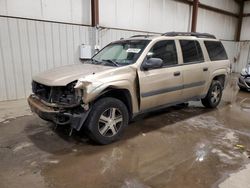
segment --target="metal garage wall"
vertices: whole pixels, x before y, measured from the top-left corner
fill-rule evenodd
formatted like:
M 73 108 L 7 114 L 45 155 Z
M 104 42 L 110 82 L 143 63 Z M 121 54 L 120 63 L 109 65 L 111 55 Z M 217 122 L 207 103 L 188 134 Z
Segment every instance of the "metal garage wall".
M 223 41 L 223 43 L 225 47 L 229 58 L 232 66 L 232 71 L 238 73 L 240 73 L 243 67 L 244 68 L 248 62 L 249 64 L 250 62 L 250 41 L 240 42 L 227 41 Z
M 242 24 L 241 37 L 241 42 L 237 43 L 237 57 L 236 68 L 236 72 L 241 72 L 242 68 L 244 68 L 248 62 L 249 64 L 250 62 L 250 17 L 244 17 L 243 20 Z M 250 13 L 250 3 L 249 1 L 245 1 L 244 9 L 244 13 Z
M 99 30 L 98 38 L 99 42 L 98 40 L 100 46 L 103 47 L 110 43 L 110 42 L 121 39 L 122 38 L 128 38 L 134 35 L 145 35 L 149 34 L 150 35 L 154 34 L 157 35 L 157 33 L 153 33 L 141 32 L 129 31 L 116 29 L 112 29 L 106 28 L 108 29 L 103 29 Z
M 237 42 L 229 41 L 222 41 L 223 44 L 226 50 L 228 57 L 230 61 L 233 72 L 235 72 L 236 67 L 235 64 L 236 66 L 235 61 L 235 59 L 237 55 Z
M 244 41 L 246 42 L 241 42 L 237 43 L 237 54 L 236 59 L 237 59 L 235 67 L 235 72 L 241 72 L 242 68 L 244 68 L 248 62 L 249 64 L 250 62 L 250 41 Z
M 89 27 L 74 25 L 35 21 L 20 19 L 0 17 L 0 100 L 7 100 L 23 98 L 27 96 L 31 91 L 31 76 L 37 73 L 57 66 L 65 65 L 79 62 L 79 44 L 89 44 L 93 41 L 92 37 L 93 29 Z
M 243 20 L 241 34 L 241 40 L 250 40 L 250 17 L 244 17 Z M 245 1 L 244 6 L 244 12 L 245 14 L 250 13 L 250 1 Z
M 237 2 L 233 0 L 199 0 L 201 3 L 214 7 L 225 10 L 230 12 L 237 13 L 239 12 L 239 7 Z
M 155 32 L 163 33 L 169 31 L 190 31 L 191 13 L 191 6 L 176 1 L 170 0 L 100 0 L 100 25 L 106 27 L 121 28 L 135 30 Z M 226 40 L 234 40 L 237 24 L 237 18 L 210 11 L 209 10 L 199 9 L 199 13 L 197 27 L 197 31 L 204 32 L 209 32 L 215 34 L 218 38 Z M 239 9 L 237 3 L 231 0 L 203 0 L 202 3 L 223 9 L 231 12 L 238 13 Z
M 215 34 L 217 38 L 225 40 L 234 40 L 235 38 L 235 34 L 237 26 L 238 21 L 237 18 L 234 17 L 221 14 L 206 10 L 202 9 L 199 9 L 198 15 L 197 26 L 197 31 L 200 32 L 206 32 Z
M 13 16 L 17 17 L 37 19 L 44 20 L 64 22 L 91 25 L 91 15 L 90 0 L 0 0 L 0 15 Z
M 100 25 L 102 26 L 127 29 L 156 32 L 179 31 L 186 31 L 190 30 L 190 19 L 191 9 L 189 5 L 171 0 L 115 0 L 100 0 Z
M 241 36 L 241 40 L 250 40 L 250 17 L 245 17 L 243 18 L 242 27 Z

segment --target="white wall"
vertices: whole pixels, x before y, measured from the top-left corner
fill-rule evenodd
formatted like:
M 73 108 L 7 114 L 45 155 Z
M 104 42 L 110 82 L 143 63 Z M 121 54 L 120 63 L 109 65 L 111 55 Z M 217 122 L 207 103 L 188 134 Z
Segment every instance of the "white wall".
M 74 25 L 63 24 L 44 22 L 10 18 L 6 18 L 0 17 L 0 100 L 7 100 L 23 98 L 29 95 L 31 91 L 31 76 L 54 67 L 59 66 L 76 63 L 79 63 L 79 44 L 90 44 L 94 39 L 92 38 L 93 28 L 89 27 Z
M 217 38 L 225 40 L 233 40 L 235 39 L 235 35 L 238 22 L 238 19 L 234 17 L 225 15 L 218 13 L 217 13 L 203 9 L 199 9 L 198 14 L 197 27 L 197 31 L 200 32 L 205 32 L 214 34 Z
M 53 21 L 73 23 L 90 25 L 91 21 L 91 15 L 90 0 L 0 0 L 0 15 L 4 15 L 11 16 L 28 18 Z
M 190 31 L 191 17 L 192 9 L 189 5 L 171 0 L 100 0 L 100 25 L 106 27 L 121 28 L 135 30 L 155 32 L 161 33 L 171 31 Z M 237 18 L 236 18 L 200 8 L 198 15 L 197 31 L 202 32 L 208 32 L 216 35 L 218 38 L 226 40 L 234 40 L 237 24 Z M 219 0 L 221 1 L 213 0 L 201 0 L 202 3 L 236 13 L 240 10 L 238 6 L 233 0 Z
M 0 15 L 19 17 L 60 22 L 66 22 L 71 24 L 52 23 L 45 21 L 37 21 L 14 18 L 10 18 L 0 17 L 0 101 L 23 98 L 29 95 L 31 91 L 31 76 L 40 72 L 58 66 L 75 63 L 79 63 L 79 45 L 83 43 L 93 45 L 95 41 L 102 47 L 106 45 L 112 41 L 138 34 L 147 34 L 147 32 L 128 31 L 116 29 L 101 29 L 97 33 L 95 28 L 76 25 L 79 24 L 90 24 L 90 0 L 0 0 Z M 147 31 L 151 32 L 162 33 L 168 31 L 190 31 L 191 13 L 191 8 L 188 4 L 179 3 L 173 0 L 100 0 L 100 25 L 108 27 Z M 202 9 L 199 9 L 199 14 L 197 26 L 197 30 L 201 32 L 209 32 L 215 34 L 218 38 L 228 40 L 233 40 L 238 19 Z M 233 65 L 233 70 L 239 73 L 246 63 L 249 51 L 250 42 L 241 43 L 224 41 L 228 54 Z M 201 0 L 203 3 L 237 13 L 238 9 L 233 0 Z M 242 35 L 242 40 L 250 40 L 249 18 L 244 18 L 243 22 Z M 247 5 L 245 12 L 250 10 L 250 2 L 246 2 Z
M 239 7 L 237 2 L 233 0 L 199 0 L 201 3 L 214 7 L 225 10 L 230 12 L 237 13 L 239 12 Z
M 250 40 L 250 17 L 244 17 L 243 20 L 242 25 L 241 36 L 241 40 Z M 250 1 L 246 1 L 244 4 L 244 13 L 250 13 Z
M 223 41 L 223 44 L 226 50 L 231 63 L 233 72 L 240 73 L 242 69 L 243 68 L 248 64 L 246 63 L 250 63 L 250 41 L 239 42 L 227 41 Z
M 244 13 L 250 13 L 250 1 L 245 1 L 244 4 Z
M 102 26 L 127 29 L 146 31 L 164 33 L 162 32 L 175 31 L 188 31 L 190 27 L 190 18 L 191 10 L 189 5 L 188 5 L 171 0 L 100 0 L 99 7 L 100 5 L 100 25 Z
M 241 72 L 242 68 L 243 68 L 248 64 L 246 63 L 250 63 L 250 41 L 244 41 L 246 42 L 241 42 L 237 43 L 237 57 L 235 72 Z
M 147 35 L 147 34 L 151 35 L 155 33 L 139 32 L 131 31 L 127 31 L 116 29 L 103 29 L 98 32 L 99 45 L 102 47 L 100 48 L 102 48 L 111 42 L 114 41 L 118 40 L 122 38 L 128 38 L 134 35 Z M 157 33 L 154 34 L 157 35 Z

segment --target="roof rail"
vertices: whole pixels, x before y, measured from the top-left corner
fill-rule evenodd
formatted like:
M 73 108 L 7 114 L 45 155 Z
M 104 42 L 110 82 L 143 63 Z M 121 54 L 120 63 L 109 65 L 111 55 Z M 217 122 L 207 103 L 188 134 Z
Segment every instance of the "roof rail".
M 155 35 L 150 35 L 146 34 L 148 35 L 134 35 L 129 38 L 142 37 L 147 38 Z
M 211 38 L 216 39 L 216 37 L 214 35 L 206 33 L 190 32 L 168 32 L 161 35 L 164 36 L 193 36 L 199 38 Z

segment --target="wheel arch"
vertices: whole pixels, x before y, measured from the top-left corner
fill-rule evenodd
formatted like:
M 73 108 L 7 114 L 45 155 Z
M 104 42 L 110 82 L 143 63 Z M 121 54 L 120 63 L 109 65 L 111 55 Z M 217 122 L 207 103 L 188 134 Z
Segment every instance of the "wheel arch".
M 220 81 L 223 87 L 223 89 L 224 89 L 227 83 L 227 78 L 228 74 L 226 70 L 227 69 L 217 69 L 217 70 L 213 72 L 210 76 L 208 80 L 209 80 L 206 84 L 205 88 L 204 88 L 202 96 L 204 96 L 205 97 L 207 93 L 208 92 L 211 85 L 213 81 L 213 80 L 217 80 Z
M 124 89 L 111 87 L 108 87 L 100 93 L 96 98 L 94 101 L 96 101 L 102 98 L 106 97 L 110 97 L 118 99 L 122 101 L 126 106 L 128 110 L 129 115 L 129 119 L 131 119 L 133 115 L 133 111 L 132 98 L 130 91 L 128 89 Z
M 215 76 L 214 76 L 212 80 L 213 82 L 215 80 L 220 82 L 221 83 L 223 90 L 225 86 L 226 76 L 225 74 L 220 74 Z

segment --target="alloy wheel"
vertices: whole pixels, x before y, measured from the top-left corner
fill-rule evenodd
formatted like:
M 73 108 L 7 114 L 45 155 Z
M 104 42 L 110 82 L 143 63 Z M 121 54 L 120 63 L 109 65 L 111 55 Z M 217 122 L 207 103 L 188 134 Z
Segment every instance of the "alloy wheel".
M 117 134 L 122 125 L 123 121 L 123 119 L 121 111 L 117 108 L 110 108 L 106 110 L 105 110 L 101 115 L 98 122 L 98 127 L 99 133 L 103 136 L 107 137 L 111 137 Z
M 215 86 L 212 91 L 211 94 L 211 101 L 213 104 L 217 103 L 220 99 L 221 95 L 221 91 L 219 87 L 217 86 Z

